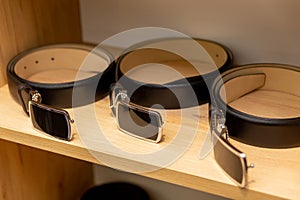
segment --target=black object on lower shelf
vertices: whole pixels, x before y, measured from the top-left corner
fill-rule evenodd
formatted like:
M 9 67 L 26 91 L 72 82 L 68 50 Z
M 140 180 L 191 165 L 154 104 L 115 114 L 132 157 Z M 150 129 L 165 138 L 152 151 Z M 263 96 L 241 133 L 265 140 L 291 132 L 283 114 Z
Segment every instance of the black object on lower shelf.
M 85 192 L 81 198 L 81 200 L 120 200 L 118 199 L 127 200 L 150 200 L 149 196 L 145 190 L 138 186 L 130 183 L 122 182 L 111 182 L 113 183 L 108 183 L 92 187 Z

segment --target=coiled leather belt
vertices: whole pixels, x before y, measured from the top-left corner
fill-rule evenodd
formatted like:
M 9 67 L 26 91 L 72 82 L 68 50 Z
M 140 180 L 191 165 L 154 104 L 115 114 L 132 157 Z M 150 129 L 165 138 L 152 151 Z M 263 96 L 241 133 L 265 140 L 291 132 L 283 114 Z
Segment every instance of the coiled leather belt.
M 229 49 L 215 42 L 199 39 L 174 38 L 165 40 L 154 41 L 141 45 L 121 56 L 116 63 L 116 78 L 127 91 L 130 97 L 131 102 L 146 107 L 151 107 L 158 104 L 167 109 L 175 109 L 196 106 L 207 102 L 210 100 L 208 89 L 213 80 L 218 74 L 231 66 L 233 57 Z M 150 73 L 143 76 L 141 75 L 136 79 L 128 75 L 131 71 L 138 70 L 139 67 L 143 69 L 145 65 L 148 65 Z M 167 66 L 181 75 L 170 81 L 168 77 L 171 72 L 164 72 L 162 66 L 158 66 L 157 71 L 154 66 L 155 64 L 159 64 Z M 158 83 L 152 82 L 158 76 L 162 76 L 163 82 Z M 178 52 L 186 53 L 187 57 L 182 57 Z M 151 75 L 155 77 L 149 78 Z M 211 59 L 210 62 L 206 60 Z M 196 44 L 196 47 L 192 46 Z M 190 98 L 194 96 L 196 98 Z
M 91 93 L 89 90 L 90 86 L 98 85 L 94 101 L 99 100 L 108 94 L 112 77 L 106 76 L 102 76 L 103 71 L 109 66 L 113 64 L 113 59 L 110 54 L 103 49 L 94 49 L 94 47 L 90 45 L 78 44 L 56 44 L 54 45 L 48 45 L 28 50 L 21 53 L 14 57 L 9 63 L 7 69 L 8 84 L 10 93 L 15 100 L 19 103 L 18 92 L 18 87 L 23 84 L 30 86 L 33 90 L 38 90 L 43 98 L 43 104 L 64 108 L 68 108 L 72 107 L 72 98 L 73 87 L 75 87 L 79 90 L 83 97 Z M 74 106 L 78 106 L 92 103 L 90 98 L 83 98 L 75 102 L 79 105 L 73 105 Z M 78 71 L 87 56 L 89 56 L 89 63 L 85 63 L 84 71 Z M 76 78 L 79 80 L 75 80 L 77 72 L 81 74 Z M 39 81 L 34 80 L 38 78 Z M 109 74 L 111 72 L 105 72 Z
M 251 64 L 234 68 L 223 73 L 222 76 L 216 79 L 212 87 L 212 95 L 213 99 L 211 103 L 210 112 L 211 117 L 215 111 L 224 113 L 226 120 L 225 124 L 227 127 L 229 136 L 241 142 L 255 146 L 273 148 L 284 148 L 300 146 L 300 111 L 299 107 L 300 99 L 300 68 L 298 67 L 280 64 Z M 255 105 L 259 104 L 260 100 L 252 96 L 253 108 L 250 103 L 237 103 L 240 99 L 249 97 L 249 94 L 260 92 L 264 92 L 260 94 L 264 100 L 261 111 L 256 109 Z M 292 112 L 288 112 L 287 107 L 283 107 L 285 114 L 277 115 L 276 110 L 281 104 L 290 105 Z M 272 98 L 281 98 L 279 105 L 277 100 L 277 104 L 272 110 Z M 294 102 L 289 104 L 289 101 Z

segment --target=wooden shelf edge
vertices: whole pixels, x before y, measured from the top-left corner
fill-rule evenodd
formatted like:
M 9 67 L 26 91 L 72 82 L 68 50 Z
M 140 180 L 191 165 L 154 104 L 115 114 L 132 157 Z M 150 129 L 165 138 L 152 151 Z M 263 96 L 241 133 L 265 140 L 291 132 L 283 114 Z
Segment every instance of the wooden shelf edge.
M 263 197 L 269 199 L 282 199 L 282 198 L 275 196 L 259 192 L 253 190 L 243 189 L 239 188 L 234 185 L 224 183 L 189 174 L 171 169 L 165 168 L 160 169 L 152 172 L 140 173 L 136 174 L 153 179 L 162 181 L 188 188 L 217 195 L 228 198 L 239 199 L 257 199 Z M 13 130 L 8 129 L 6 128 L 0 127 L 0 139 L 16 143 L 27 146 L 46 151 L 77 159 L 95 164 L 106 166 L 106 165 L 100 162 L 85 148 L 82 146 L 78 146 L 63 142 L 26 134 Z M 222 190 L 218 189 L 222 187 Z
M 51 140 L 37 136 L 30 135 L 20 132 L 1 127 L 0 128 L 0 139 L 6 140 L 12 142 L 24 145 L 42 150 L 62 155 L 94 163 L 99 164 L 100 164 L 84 147 L 72 145 L 67 143 L 64 143 L 59 141 Z

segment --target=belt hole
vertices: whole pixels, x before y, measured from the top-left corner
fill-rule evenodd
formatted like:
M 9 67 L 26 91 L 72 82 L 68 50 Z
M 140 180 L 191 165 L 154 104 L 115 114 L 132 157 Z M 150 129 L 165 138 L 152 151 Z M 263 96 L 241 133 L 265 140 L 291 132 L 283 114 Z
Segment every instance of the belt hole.
M 40 62 L 37 60 L 34 62 L 37 64 Z
M 54 61 L 56 59 L 53 57 L 51 57 L 51 60 Z

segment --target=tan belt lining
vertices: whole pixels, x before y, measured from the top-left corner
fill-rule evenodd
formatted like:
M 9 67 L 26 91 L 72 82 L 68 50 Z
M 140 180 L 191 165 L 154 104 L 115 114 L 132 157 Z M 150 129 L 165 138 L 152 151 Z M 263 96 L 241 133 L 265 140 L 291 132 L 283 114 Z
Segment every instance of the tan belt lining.
M 140 65 L 147 63 L 157 63 L 166 65 L 174 69 L 185 77 L 190 77 L 197 76 L 209 73 L 216 70 L 224 65 L 228 59 L 227 52 L 220 46 L 216 44 L 206 41 L 198 40 L 197 42 L 202 46 L 199 46 L 199 53 L 201 56 L 205 57 L 205 60 L 199 57 L 193 56 L 184 59 L 179 56 L 174 52 L 172 52 L 172 45 L 176 45 L 183 49 L 190 50 L 187 45 L 189 44 L 184 40 L 180 40 L 173 43 L 167 40 L 145 46 L 132 52 L 125 57 L 120 65 L 120 69 L 124 74 L 128 72 L 134 68 Z M 159 48 L 160 46 L 166 49 L 170 49 L 170 52 Z M 151 74 L 145 74 L 145 76 L 151 76 Z M 152 74 L 154 79 L 156 74 Z M 192 50 L 197 47 L 191 47 Z M 186 60 L 187 59 L 192 62 L 191 63 Z M 203 50 L 202 55 L 200 51 Z M 207 58 L 209 56 L 212 58 Z M 167 47 L 170 46 L 170 48 Z M 203 47 L 203 49 L 200 48 Z M 197 67 L 197 69 L 194 68 Z
M 95 72 L 101 72 L 107 67 L 108 63 L 105 59 L 98 56 L 94 54 L 89 54 L 89 51 L 78 49 L 74 49 L 55 48 L 51 49 L 46 49 L 37 51 L 29 54 L 25 56 L 17 62 L 14 69 L 16 74 L 20 77 L 24 79 L 32 79 L 32 81 L 41 82 L 48 82 L 45 80 L 38 80 L 47 77 L 51 83 L 51 76 L 53 77 L 57 72 L 55 79 L 61 79 L 61 82 L 64 82 L 72 77 L 73 81 L 80 67 L 84 64 L 84 74 L 82 78 L 86 78 L 95 74 Z
M 223 86 L 220 91 L 221 98 L 228 104 L 249 93 L 255 90 L 264 86 L 265 82 L 265 74 L 254 74 L 252 75 L 247 75 L 239 76 L 228 81 Z
M 232 107 L 245 113 L 261 117 L 276 118 L 291 118 L 300 116 L 300 86 L 299 82 L 300 78 L 300 73 L 295 71 L 278 68 L 261 68 L 257 69 L 253 68 L 243 70 L 244 75 L 242 74 L 227 81 L 220 90 L 220 97 Z M 264 102 L 270 102 L 270 104 L 264 104 Z M 277 107 L 272 107 L 272 103 Z M 240 99 L 245 96 L 247 96 L 246 98 Z M 274 98 L 269 100 L 268 98 Z

